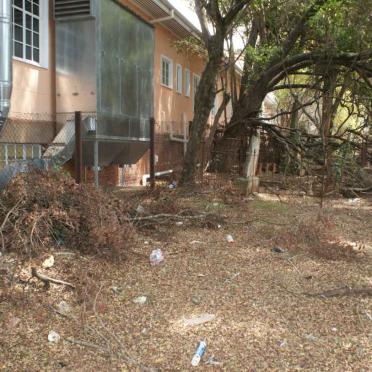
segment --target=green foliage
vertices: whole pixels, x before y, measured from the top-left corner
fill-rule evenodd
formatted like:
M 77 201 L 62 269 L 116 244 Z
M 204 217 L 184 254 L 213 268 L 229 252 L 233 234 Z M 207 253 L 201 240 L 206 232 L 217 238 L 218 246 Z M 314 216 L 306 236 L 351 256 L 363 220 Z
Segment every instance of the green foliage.
M 309 23 L 311 29 L 311 33 L 314 38 L 314 45 L 318 47 L 353 52 L 359 51 L 362 48 L 370 48 L 372 44 L 371 21 L 372 0 L 328 0 L 326 4 L 319 10 Z
M 207 51 L 202 41 L 193 36 L 191 36 L 186 38 L 178 40 L 172 43 L 172 46 L 176 48 L 178 54 L 183 54 L 194 55 L 204 57 L 202 58 L 207 57 Z

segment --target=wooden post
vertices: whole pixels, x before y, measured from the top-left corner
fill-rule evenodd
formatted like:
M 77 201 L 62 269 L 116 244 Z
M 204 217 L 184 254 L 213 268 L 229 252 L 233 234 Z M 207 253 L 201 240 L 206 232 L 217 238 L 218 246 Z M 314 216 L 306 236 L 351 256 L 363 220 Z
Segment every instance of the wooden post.
M 154 118 L 150 118 L 150 168 L 150 183 L 151 189 L 155 189 L 155 120 Z
M 94 142 L 94 175 L 95 185 L 98 189 L 99 185 L 99 143 L 96 139 Z
M 81 182 L 82 184 L 83 172 L 83 152 L 82 129 L 81 112 L 76 110 L 75 115 L 75 175 L 76 183 L 80 184 Z
M 200 171 L 201 181 L 203 181 L 204 172 L 205 164 L 205 140 L 203 139 L 201 143 L 201 167 Z

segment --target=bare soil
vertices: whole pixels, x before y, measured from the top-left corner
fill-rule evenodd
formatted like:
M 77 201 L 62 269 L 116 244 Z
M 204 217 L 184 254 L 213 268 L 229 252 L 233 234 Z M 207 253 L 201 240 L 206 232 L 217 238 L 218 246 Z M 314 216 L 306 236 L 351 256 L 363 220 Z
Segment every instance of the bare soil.
M 15 274 L 9 287 L 0 288 L 0 371 L 187 371 L 195 369 L 202 371 L 367 371 L 371 370 L 372 350 L 371 344 L 372 304 L 371 296 L 350 292 L 332 297 L 321 295 L 330 289 L 372 287 L 371 247 L 372 243 L 372 201 L 365 199 L 356 200 L 338 199 L 329 200 L 320 214 L 317 199 L 263 194 L 245 200 L 228 192 L 218 194 L 208 190 L 193 192 L 169 191 L 169 198 L 178 198 L 183 206 L 222 215 L 226 221 L 220 227 L 208 228 L 185 222 L 181 225 L 174 222 L 138 232 L 136 245 L 123 262 L 109 262 L 90 256 L 83 256 L 64 246 L 60 252 L 52 252 L 56 263 L 49 269 L 41 269 L 41 263 L 50 253 L 36 259 L 22 261 L 15 254 L 0 257 L 1 275 Z M 37 267 L 43 274 L 77 284 L 76 290 L 52 283 L 48 289 L 36 278 L 31 278 L 31 267 Z M 191 360 L 200 339 L 207 341 L 207 350 L 198 368 L 191 367 Z M 214 320 L 198 326 L 184 326 L 183 320 L 206 313 L 216 315 Z M 159 248 L 165 253 L 165 260 L 160 266 L 150 266 L 148 258 L 152 250 Z M 48 343 L 48 334 L 52 329 L 62 337 L 59 343 Z M 62 299 L 72 308 L 66 313 L 55 311 Z M 147 296 L 147 303 L 139 304 L 132 301 L 139 296 Z M 310 230 L 321 231 L 322 239 L 310 234 Z M 226 234 L 233 235 L 234 243 L 227 243 Z M 283 248 L 285 253 L 274 253 L 273 247 Z M 212 355 L 216 365 L 205 364 Z M 322 241 L 329 231 L 329 242 Z M 328 253 L 322 256 L 323 244 Z

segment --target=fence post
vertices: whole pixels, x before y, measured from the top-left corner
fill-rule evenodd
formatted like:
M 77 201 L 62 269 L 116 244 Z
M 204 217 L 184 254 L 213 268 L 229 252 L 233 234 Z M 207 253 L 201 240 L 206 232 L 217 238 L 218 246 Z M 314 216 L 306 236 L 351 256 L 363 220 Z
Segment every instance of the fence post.
M 94 182 L 96 187 L 98 188 L 99 186 L 99 144 L 98 140 L 95 140 L 94 143 Z
M 150 169 L 150 183 L 151 189 L 155 189 L 155 120 L 152 116 L 150 119 Z
M 82 129 L 81 112 L 76 110 L 75 115 L 75 175 L 76 183 L 79 183 L 78 184 L 82 183 L 83 171 L 83 152 Z
M 200 169 L 201 182 L 203 182 L 204 173 L 205 163 L 205 141 L 204 138 L 201 142 L 201 171 Z

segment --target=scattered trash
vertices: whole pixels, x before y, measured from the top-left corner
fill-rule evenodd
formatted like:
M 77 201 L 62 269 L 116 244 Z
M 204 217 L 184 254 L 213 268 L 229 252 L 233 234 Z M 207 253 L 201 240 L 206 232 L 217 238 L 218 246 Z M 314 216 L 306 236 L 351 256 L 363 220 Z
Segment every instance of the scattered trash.
M 122 289 L 116 286 L 112 286 L 111 289 L 114 294 L 120 294 L 122 291 Z
M 199 365 L 200 361 L 204 354 L 207 346 L 205 341 L 204 340 L 199 342 L 197 349 L 192 359 L 191 363 L 194 367 Z
M 61 301 L 58 305 L 57 307 L 59 312 L 63 314 L 66 314 L 70 312 L 71 310 L 71 308 L 67 302 L 63 301 Z
M 182 226 L 184 223 L 182 221 L 178 221 L 174 224 L 176 224 L 176 226 Z
M 191 245 L 200 244 L 205 244 L 201 241 L 197 240 L 194 240 L 190 242 Z
M 219 224 L 217 226 L 218 229 L 221 229 L 222 226 Z
M 351 198 L 350 200 L 349 198 L 347 202 L 350 204 L 355 204 L 359 202 L 360 202 L 361 199 L 359 198 Z
M 142 305 L 147 303 L 147 297 L 145 296 L 140 296 L 136 298 L 132 301 L 137 304 L 141 304 Z
M 21 321 L 21 319 L 17 317 L 12 316 L 8 319 L 7 324 L 7 328 L 10 329 L 16 328 L 17 326 Z
M 365 313 L 367 317 L 371 322 L 372 320 L 372 315 L 366 310 L 365 309 Z
M 278 344 L 279 347 L 283 347 L 287 345 L 287 340 L 281 340 L 283 341 L 279 341 Z
M 59 342 L 61 338 L 59 334 L 53 330 L 49 332 L 48 337 L 48 341 L 51 343 L 57 343 Z
M 145 245 L 149 245 L 149 241 L 145 241 L 144 243 Z
M 213 355 L 208 358 L 208 359 L 205 363 L 206 365 L 217 366 L 222 366 L 222 363 L 217 361 L 218 360 L 216 360 L 214 355 Z
M 164 257 L 163 253 L 161 249 L 155 249 L 157 250 L 153 250 L 150 255 L 150 264 L 153 266 L 157 265 L 164 261 Z
M 42 266 L 45 270 L 46 269 L 53 267 L 55 260 L 54 261 L 54 257 L 52 254 L 51 256 L 44 260 L 43 264 L 42 262 Z
M 218 202 L 214 202 L 212 205 L 214 206 L 212 207 L 218 207 L 219 205 L 219 203 Z
M 339 330 L 335 327 L 333 327 L 330 329 L 334 332 L 337 332 Z
M 310 334 L 306 335 L 305 334 L 305 338 L 310 341 L 315 341 L 316 339 L 316 337 L 314 335 Z
M 143 334 L 147 334 L 148 333 L 148 329 L 147 328 L 143 328 L 141 332 Z
M 177 186 L 177 182 L 176 181 L 172 181 L 172 183 L 168 185 L 168 188 L 171 189 L 175 189 Z
M 273 247 L 272 250 L 272 252 L 281 254 L 286 252 L 286 250 L 280 247 Z
M 183 320 L 183 325 L 186 326 L 195 326 L 199 325 L 215 320 L 216 316 L 214 314 L 210 314 L 206 313 L 199 316 Z
M 231 277 L 226 279 L 224 282 L 224 284 L 228 282 L 230 282 L 240 275 L 239 271 L 238 273 L 234 273 Z
M 226 241 L 229 243 L 234 243 L 234 239 L 232 235 L 231 234 L 227 234 L 229 235 L 226 235 Z
M 196 297 L 192 297 L 192 303 L 195 305 L 199 305 L 201 302 L 200 298 Z
M 136 209 L 136 212 L 139 214 L 145 214 L 145 212 L 146 212 L 144 207 L 140 204 L 139 204 Z

